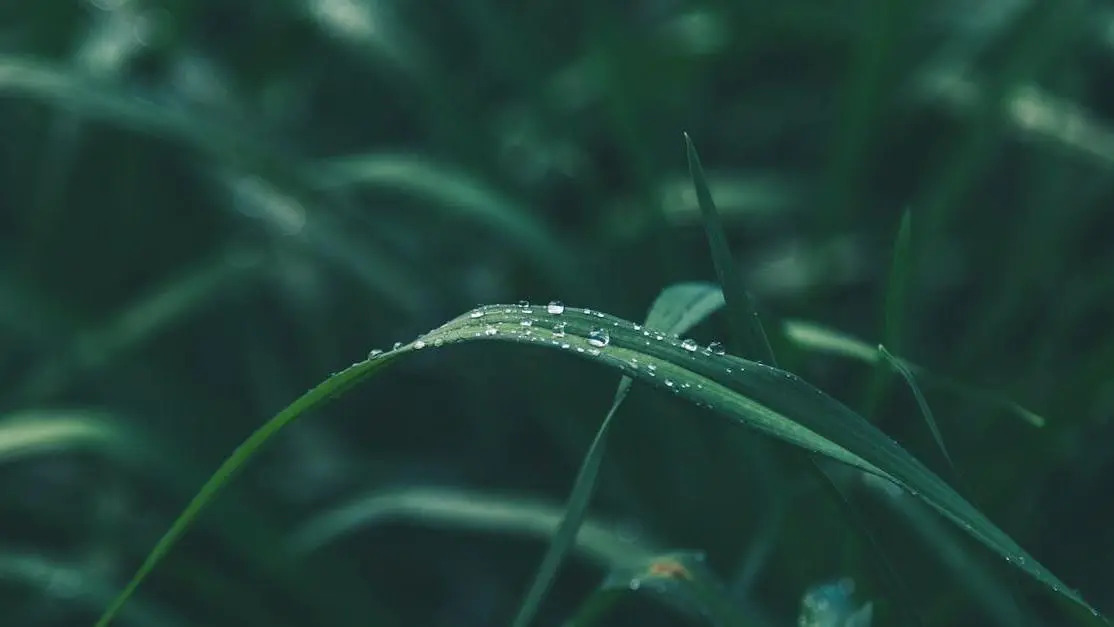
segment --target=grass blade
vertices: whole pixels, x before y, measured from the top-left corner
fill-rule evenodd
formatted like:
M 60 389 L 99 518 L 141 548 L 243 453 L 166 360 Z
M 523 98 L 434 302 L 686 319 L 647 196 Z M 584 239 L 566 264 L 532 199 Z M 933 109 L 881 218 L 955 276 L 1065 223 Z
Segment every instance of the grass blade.
M 684 133 L 686 152 L 691 176 L 701 211 L 718 279 L 723 291 L 727 309 L 732 322 L 729 327 L 734 339 L 735 348 L 742 355 L 776 365 L 773 352 L 753 302 L 746 290 L 727 243 L 727 239 L 695 147 L 689 135 Z
M 913 395 L 937 445 L 940 449 L 953 472 L 958 473 L 953 460 L 947 448 L 934 416 L 911 371 L 898 359 L 889 352 L 884 346 L 880 345 L 878 349 L 879 353 L 888 364 L 904 378 Z
M 513 627 L 527 627 L 537 613 L 543 599 L 551 586 L 566 555 L 573 545 L 586 515 L 595 487 L 606 446 L 606 440 L 615 415 L 629 392 L 633 381 L 629 376 L 624 376 L 619 383 L 614 400 L 592 442 L 579 470 L 562 519 L 513 623 Z M 684 333 L 716 311 L 722 303 L 722 296 L 711 284 L 697 283 L 683 283 L 668 287 L 662 291 L 651 306 L 646 319 L 646 326 L 675 335 Z
M 878 349 L 849 334 L 806 321 L 790 320 L 783 322 L 784 335 L 790 342 L 808 350 L 856 360 L 869 364 L 877 364 L 882 357 Z M 1046 422 L 1045 418 L 1007 398 L 995 393 L 977 389 L 935 374 L 917 365 L 900 358 L 895 358 L 909 371 L 924 381 L 950 390 L 955 394 L 967 397 L 975 401 L 997 406 L 1016 415 L 1035 427 L 1043 427 Z
M 423 350 L 437 350 L 454 344 L 478 341 L 496 341 L 532 345 L 567 353 L 603 365 L 708 409 L 735 424 L 746 426 L 814 453 L 821 454 L 902 486 L 991 550 L 1062 597 L 1099 617 L 1099 612 L 1028 553 L 983 514 L 901 446 L 850 409 L 789 372 L 738 357 L 691 349 L 677 338 L 648 339 L 635 324 L 594 311 L 566 308 L 556 315 L 531 307 L 494 305 L 470 311 L 411 342 L 338 372 L 299 398 L 256 431 L 222 464 L 160 541 L 125 588 L 97 622 L 97 627 L 105 627 L 145 578 L 231 478 L 268 440 L 286 425 L 400 359 Z

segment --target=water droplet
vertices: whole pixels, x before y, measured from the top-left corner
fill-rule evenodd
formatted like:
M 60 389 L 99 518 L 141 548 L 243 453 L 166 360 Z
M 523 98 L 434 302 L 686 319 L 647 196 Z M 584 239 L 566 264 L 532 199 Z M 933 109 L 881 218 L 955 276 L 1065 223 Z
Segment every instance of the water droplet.
M 652 364 L 648 364 L 647 367 L 648 370 L 652 372 L 656 371 L 657 367 L 656 365 Z
M 413 344 L 414 348 L 419 350 L 424 348 L 426 347 L 426 343 L 422 340 L 418 340 Z
M 725 350 L 724 345 L 720 342 L 716 341 L 709 344 L 708 349 L 711 352 L 716 355 L 724 355 L 726 351 Z
M 470 317 L 474 319 L 480 318 L 484 316 L 485 312 L 481 310 L 478 310 L 471 312 Z
M 489 326 L 484 329 L 484 334 L 490 336 L 496 335 L 498 332 L 497 328 L 494 326 Z
M 657 334 L 655 334 L 654 339 L 658 340 L 660 341 L 664 339 L 664 335 L 663 335 L 659 333 Z
M 674 387 L 674 382 L 668 379 L 664 381 L 664 382 L 667 387 L 672 388 Z
M 609 332 L 605 329 L 601 328 L 600 329 L 596 329 L 590 332 L 588 338 L 588 342 L 593 346 L 600 348 L 607 346 L 610 340 Z
M 438 338 L 434 340 L 433 345 L 435 347 L 440 347 L 444 344 L 444 340 L 442 338 Z
M 392 347 L 392 350 L 397 350 L 403 346 L 403 344 L 400 340 L 399 342 L 395 342 Z
M 635 578 L 630 581 L 628 585 L 631 590 L 637 590 L 641 587 L 641 583 L 640 579 Z
M 596 311 L 598 312 L 593 312 L 593 316 L 594 315 L 598 318 L 604 318 L 605 316 L 606 315 L 601 312 L 600 312 Z
M 517 302 L 517 306 L 522 307 L 529 307 L 530 303 L 526 300 L 521 300 Z
M 554 315 L 559 315 L 565 312 L 565 306 L 559 301 L 551 301 L 546 308 L 547 313 Z
M 690 339 L 686 339 L 682 341 L 681 347 L 690 352 L 694 352 L 698 349 L 698 344 L 694 340 Z
M 641 331 L 642 329 L 641 325 L 638 324 L 634 324 L 633 326 L 633 330 L 637 331 Z
M 368 359 L 375 359 L 384 353 L 379 349 L 372 349 L 368 354 Z
M 520 326 L 526 327 L 530 327 L 533 325 L 533 321 L 528 319 L 520 321 Z
M 570 344 L 568 343 L 563 343 L 559 346 L 563 349 L 568 349 L 570 348 Z
M 601 352 L 599 349 L 590 349 L 587 351 L 589 355 L 595 356 L 599 356 Z

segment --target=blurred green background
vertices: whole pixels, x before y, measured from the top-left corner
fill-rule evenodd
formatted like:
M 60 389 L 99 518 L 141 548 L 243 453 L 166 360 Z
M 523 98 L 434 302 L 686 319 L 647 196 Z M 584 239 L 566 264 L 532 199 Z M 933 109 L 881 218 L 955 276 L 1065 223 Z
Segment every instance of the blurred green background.
M 998 405 L 936 388 L 925 388 L 969 497 L 1023 546 L 1108 615 L 1114 612 L 1114 233 L 1114 91 L 1114 6 L 1094 0 L 1031 0 L 632 0 L 628 2 L 463 0 L 9 1 L 0 3 L 0 612 L 3 626 L 90 625 L 209 474 L 257 426 L 330 373 L 483 303 L 557 300 L 639 321 L 660 289 L 678 281 L 715 279 L 681 141 L 685 130 L 698 145 L 718 206 L 782 364 L 868 417 L 951 482 L 954 478 L 907 390 L 892 380 L 882 395 L 869 365 L 831 355 L 781 333 L 784 321 L 809 321 L 879 344 L 940 375 L 1014 400 L 1047 419 L 1041 427 Z M 619 377 L 613 371 L 548 352 L 483 343 L 422 355 L 286 430 L 237 480 L 144 585 L 119 622 L 141 627 L 509 625 Z M 848 471 L 839 476 L 909 593 L 899 601 L 872 569 L 871 545 L 809 474 L 769 463 L 751 435 L 663 393 L 635 388 L 613 435 L 591 516 L 602 542 L 698 550 L 755 625 L 793 626 L 804 591 L 819 583 L 852 577 L 879 625 L 900 624 L 909 603 L 927 625 L 1068 624 L 1049 595 L 909 500 Z M 589 556 L 568 561 L 537 622 L 560 625 L 606 575 Z M 907 209 L 913 220 L 905 306 L 886 332 L 885 305 L 898 224 Z M 648 626 L 698 623 L 649 599 L 633 598 L 603 624 Z M 705 344 L 726 334 L 717 317 L 692 333 Z

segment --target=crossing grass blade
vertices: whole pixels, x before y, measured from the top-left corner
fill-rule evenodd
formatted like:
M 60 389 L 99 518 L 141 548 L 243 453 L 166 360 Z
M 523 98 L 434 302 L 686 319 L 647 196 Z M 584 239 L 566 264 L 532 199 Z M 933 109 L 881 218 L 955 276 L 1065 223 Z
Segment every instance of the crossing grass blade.
M 534 617 L 553 582 L 566 555 L 573 546 L 593 495 L 599 471 L 606 448 L 606 440 L 618 410 L 631 388 L 633 381 L 630 376 L 624 376 L 619 383 L 613 402 L 591 444 L 577 476 L 562 519 L 512 625 L 516 627 L 527 627 Z M 674 335 L 684 333 L 719 309 L 723 301 L 722 296 L 715 287 L 705 283 L 681 283 L 669 287 L 662 291 L 651 306 L 645 322 L 645 326 Z
M 911 371 L 899 360 L 888 351 L 885 347 L 880 345 L 878 348 L 879 354 L 883 357 L 885 362 L 903 377 L 909 387 L 938 447 L 941 451 L 953 472 L 958 473 L 957 469 L 944 441 L 942 434 L 932 412 Z
M 849 334 L 808 321 L 786 320 L 783 324 L 783 331 L 787 340 L 800 347 L 812 351 L 851 359 L 870 364 L 877 364 L 882 358 L 878 349 Z M 947 389 L 953 393 L 986 404 L 996 406 L 1014 414 L 1035 427 L 1043 427 L 1046 423 L 1046 418 L 1001 395 L 972 387 L 935 374 L 920 366 L 895 356 L 899 363 L 922 381 Z
M 566 308 L 559 314 L 548 314 L 545 308 L 503 305 L 477 308 L 406 344 L 340 371 L 303 395 L 258 429 L 222 464 L 160 540 L 129 583 L 96 623 L 97 627 L 106 627 L 130 596 L 220 491 L 270 438 L 295 419 L 319 407 L 404 357 L 465 342 L 494 341 L 531 345 L 573 355 L 617 370 L 625 375 L 703 407 L 737 425 L 746 426 L 809 451 L 826 456 L 902 486 L 1015 567 L 1101 620 L 1098 611 L 1024 550 L 1015 541 L 911 454 L 852 410 L 789 372 L 731 355 L 697 349 L 675 337 L 657 336 L 630 322 L 595 311 Z

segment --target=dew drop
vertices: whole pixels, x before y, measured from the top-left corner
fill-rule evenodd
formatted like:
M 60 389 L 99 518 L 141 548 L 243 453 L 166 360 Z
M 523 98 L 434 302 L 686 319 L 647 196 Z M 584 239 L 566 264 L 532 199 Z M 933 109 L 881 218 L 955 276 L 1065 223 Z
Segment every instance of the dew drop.
M 598 348 L 606 347 L 609 343 L 610 339 L 609 332 L 603 328 L 593 330 L 589 333 L 588 340 L 589 344 Z
M 648 370 L 652 372 L 656 371 L 657 367 L 656 365 L 652 364 L 648 364 L 647 367 Z
M 564 349 L 568 349 L 570 348 L 570 344 L 568 343 L 562 343 L 560 346 L 560 348 Z
M 395 342 L 392 347 L 392 350 L 396 350 L 400 349 L 403 345 L 403 344 L 400 340 L 399 342 Z
M 605 316 L 606 315 L 601 312 L 595 311 L 597 312 L 593 312 L 593 316 L 594 315 L 598 318 L 604 318 Z
M 720 342 L 716 341 L 709 344 L 708 349 L 711 352 L 716 355 L 724 355 L 726 351 L 725 350 L 724 345 Z
M 682 341 L 681 347 L 690 352 L 694 352 L 698 349 L 698 344 L 694 340 L 690 339 L 686 339 Z
M 368 354 L 368 359 L 375 359 L 382 355 L 383 351 L 379 349 L 373 349 Z
M 444 340 L 442 338 L 438 338 L 434 340 L 433 345 L 435 347 L 440 347 L 444 344 Z
M 668 379 L 664 381 L 664 382 L 667 387 L 672 388 L 674 387 L 674 382 Z
M 599 349 L 590 349 L 587 351 L 589 355 L 595 356 L 599 356 L 601 352 Z
M 472 312 L 471 311 L 470 317 L 474 319 L 480 318 L 484 316 L 485 312 L 482 310 L 476 310 Z
M 484 329 L 484 334 L 490 336 L 496 335 L 498 332 L 497 328 L 494 326 L 489 326 Z
M 418 340 L 413 344 L 414 348 L 419 350 L 424 348 L 426 347 L 426 343 L 422 340 Z
M 554 315 L 559 315 L 565 312 L 565 308 L 564 304 L 559 301 L 551 301 L 546 308 L 547 313 Z
M 533 325 L 533 321 L 528 319 L 527 319 L 520 321 L 520 326 L 526 327 L 530 327 Z
M 522 307 L 529 307 L 530 305 L 529 301 L 525 300 L 521 300 L 517 302 L 517 306 Z

